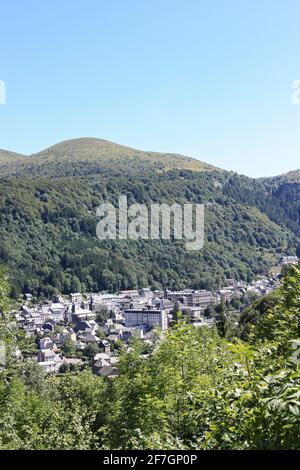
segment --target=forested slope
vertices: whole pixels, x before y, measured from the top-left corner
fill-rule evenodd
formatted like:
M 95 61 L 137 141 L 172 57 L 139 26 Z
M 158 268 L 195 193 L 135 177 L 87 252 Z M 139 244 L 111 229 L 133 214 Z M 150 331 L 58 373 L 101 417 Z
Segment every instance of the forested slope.
M 40 295 L 49 295 L 55 291 L 66 293 L 79 290 L 97 291 L 103 289 L 116 290 L 120 288 L 132 288 L 144 286 L 178 288 L 186 287 L 199 288 L 214 288 L 223 284 L 226 277 L 249 281 L 258 274 L 267 273 L 269 267 L 277 263 L 280 256 L 286 253 L 293 253 L 296 245 L 296 239 L 292 231 L 273 222 L 250 199 L 248 204 L 231 195 L 229 189 L 233 187 L 227 176 L 217 173 L 196 173 L 172 171 L 164 174 L 104 175 L 100 178 L 12 179 L 0 180 L 0 263 L 8 265 L 11 271 L 14 297 L 25 291 Z M 205 242 L 203 250 L 188 253 L 182 240 L 99 241 L 96 237 L 96 209 L 101 202 L 111 202 L 117 206 L 119 194 L 127 194 L 129 204 L 135 202 L 158 203 L 191 202 L 205 204 Z

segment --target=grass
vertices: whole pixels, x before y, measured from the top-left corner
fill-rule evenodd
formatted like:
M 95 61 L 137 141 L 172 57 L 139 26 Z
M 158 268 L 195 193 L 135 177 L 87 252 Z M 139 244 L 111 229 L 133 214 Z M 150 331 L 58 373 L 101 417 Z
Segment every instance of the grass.
M 104 169 L 108 169 L 119 168 L 125 171 L 130 169 L 137 171 L 145 169 L 152 169 L 155 171 L 165 171 L 173 169 L 191 170 L 195 172 L 210 171 L 216 171 L 215 167 L 192 158 L 169 153 L 147 152 L 127 147 L 100 139 L 88 138 L 82 138 L 62 142 L 31 156 L 27 158 L 6 152 L 3 152 L 3 160 L 0 159 L 1 166 L 0 171 L 0 176 L 27 175 L 44 175 L 55 174 L 55 170 L 70 175 L 74 172 L 79 171 L 79 174 L 89 174 Z

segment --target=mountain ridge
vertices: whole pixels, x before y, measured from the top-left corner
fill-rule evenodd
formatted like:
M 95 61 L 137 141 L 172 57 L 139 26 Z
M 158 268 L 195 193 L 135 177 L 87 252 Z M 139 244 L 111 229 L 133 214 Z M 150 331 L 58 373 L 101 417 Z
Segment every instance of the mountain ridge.
M 185 155 L 167 152 L 146 151 L 127 146 L 104 139 L 93 137 L 81 137 L 61 141 L 37 152 L 29 155 L 22 154 L 8 150 L 0 149 L 0 177 L 17 176 L 34 176 L 35 171 L 35 167 L 39 168 L 37 172 L 39 176 L 51 176 L 44 172 L 39 170 L 47 162 L 48 169 L 51 164 L 69 160 L 78 162 L 81 161 L 99 164 L 102 163 L 104 168 L 109 167 L 109 159 L 117 165 L 122 166 L 122 162 L 126 157 L 129 162 L 129 170 L 135 162 L 143 164 L 149 168 L 166 171 L 176 169 L 195 171 L 218 171 L 238 174 L 237 172 L 220 168 L 213 165 Z M 285 182 L 292 183 L 300 183 L 300 169 L 295 169 L 285 173 L 267 177 L 245 177 L 257 180 L 281 184 Z M 87 176 L 88 172 L 84 172 L 83 176 Z M 73 176 L 69 174 L 65 176 Z
M 15 160 L 22 160 L 29 157 L 27 155 L 21 154 L 7 150 L 3 149 L 0 149 L 0 164 L 3 163 L 9 162 Z
M 159 171 L 166 171 L 176 169 L 195 171 L 223 171 L 213 166 L 193 158 L 177 154 L 143 151 L 105 140 L 89 137 L 85 138 L 81 138 L 66 140 L 53 145 L 32 155 L 25 159 L 15 159 L 4 161 L 0 168 L 0 176 L 4 177 L 11 176 L 56 176 L 58 171 L 61 176 L 74 176 L 82 173 L 83 176 L 98 173 L 104 170 L 111 170 L 118 168 L 122 171 L 136 171 L 145 169 Z

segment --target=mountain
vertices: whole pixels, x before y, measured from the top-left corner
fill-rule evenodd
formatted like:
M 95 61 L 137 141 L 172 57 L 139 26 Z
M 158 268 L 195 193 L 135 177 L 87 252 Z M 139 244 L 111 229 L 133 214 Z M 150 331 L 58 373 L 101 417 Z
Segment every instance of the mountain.
M 195 159 L 179 155 L 150 152 L 146 152 L 126 147 L 104 140 L 92 138 L 80 138 L 62 142 L 46 149 L 25 159 L 19 160 L 17 164 L 10 164 L 10 162 L 0 168 L 0 176 L 45 176 L 52 177 L 63 176 L 92 175 L 100 173 L 107 170 L 132 171 L 134 172 L 144 170 L 166 171 L 172 169 L 185 169 L 193 171 L 204 171 L 217 170 L 212 166 L 201 162 Z
M 32 156 L 8 159 L 0 168 L 0 263 L 7 266 L 11 274 L 12 293 L 15 297 L 25 291 L 47 296 L 57 292 L 114 290 L 146 286 L 179 289 L 186 287 L 214 289 L 223 285 L 226 278 L 249 281 L 261 274 L 267 274 L 283 255 L 295 255 L 299 243 L 300 199 L 300 184 L 289 176 L 258 180 L 238 175 L 180 155 L 145 152 L 121 146 L 104 140 L 86 138 L 63 142 Z M 119 194 L 126 194 L 129 203 L 205 203 L 205 244 L 201 251 L 187 252 L 183 240 L 99 240 L 96 236 L 96 208 L 103 202 L 109 202 L 117 206 Z
M 26 159 L 26 157 L 27 156 L 16 153 L 0 149 L 0 166 L 1 164 L 12 163 L 18 161 L 22 161 Z
M 300 170 L 294 170 L 282 175 L 277 176 L 272 178 L 266 178 L 266 180 L 275 183 L 300 183 Z
M 15 168 L 19 167 L 19 165 L 21 165 L 26 162 L 27 156 L 5 150 L 1 149 L 0 150 L 0 178 L 3 174 L 3 176 L 13 174 L 15 173 Z
M 264 183 L 265 188 L 268 194 L 271 195 L 272 200 L 276 200 L 276 205 L 272 211 L 273 219 L 279 223 L 284 221 L 287 226 L 300 238 L 300 170 L 296 170 L 274 178 L 267 179 Z

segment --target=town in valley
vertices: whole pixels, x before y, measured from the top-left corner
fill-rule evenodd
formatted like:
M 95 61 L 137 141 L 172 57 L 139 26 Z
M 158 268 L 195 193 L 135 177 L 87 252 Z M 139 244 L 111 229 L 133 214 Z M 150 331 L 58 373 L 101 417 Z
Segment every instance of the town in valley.
M 186 289 L 181 291 L 161 290 L 152 291 L 148 286 L 137 290 L 122 290 L 116 293 L 101 292 L 97 293 L 73 293 L 68 296 L 58 295 L 49 300 L 42 302 L 37 300 L 29 293 L 25 294 L 22 302 L 11 311 L 18 326 L 23 330 L 25 338 L 31 346 L 26 354 L 38 363 L 45 373 L 77 372 L 88 367 L 97 375 L 112 378 L 118 375 L 118 364 L 120 353 L 131 350 L 132 341 L 140 339 L 142 346 L 140 355 L 146 357 L 153 349 L 158 338 L 172 325 L 177 321 L 179 315 L 195 327 L 212 326 L 218 321 L 217 306 L 223 303 L 234 308 L 236 323 L 241 311 L 260 297 L 268 294 L 280 286 L 280 270 L 267 277 L 262 277 L 250 283 L 237 282 L 233 279 L 228 279 L 224 287 L 216 291 Z M 286 257 L 281 259 L 278 267 L 283 268 L 288 265 L 298 263 L 298 257 Z M 25 354 L 17 351 L 16 357 Z

